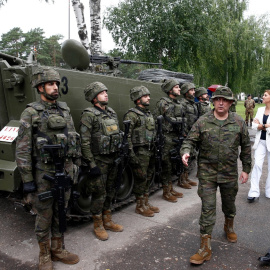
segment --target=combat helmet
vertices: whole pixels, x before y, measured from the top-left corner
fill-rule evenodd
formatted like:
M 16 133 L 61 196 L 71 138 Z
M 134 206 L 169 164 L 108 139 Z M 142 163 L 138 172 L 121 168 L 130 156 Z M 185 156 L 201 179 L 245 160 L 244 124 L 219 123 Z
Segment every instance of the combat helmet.
M 161 87 L 162 91 L 166 93 L 168 93 L 174 86 L 179 85 L 179 82 L 175 79 L 165 79 L 162 84 Z
M 103 83 L 99 82 L 93 82 L 86 86 L 85 91 L 84 89 L 85 99 L 90 102 L 101 92 L 106 90 L 107 92 L 108 90 L 108 89 Z
M 207 89 L 203 87 L 200 87 L 196 89 L 195 92 L 195 97 L 197 98 L 203 95 L 204 94 L 208 94 Z
M 212 99 L 214 99 L 220 97 L 221 97 L 228 100 L 233 100 L 233 101 L 235 100 L 233 96 L 233 94 L 230 88 L 225 86 L 221 86 L 216 89 L 216 90 L 212 95 Z
M 32 86 L 33 88 L 37 88 L 38 85 L 43 84 L 49 82 L 56 81 L 59 85 L 60 83 L 60 76 L 58 72 L 53 68 L 49 67 L 38 67 L 34 72 L 32 76 Z
M 193 83 L 187 82 L 188 83 L 184 83 L 181 87 L 181 94 L 185 94 L 191 89 L 195 89 L 195 85 Z
M 150 91 L 144 86 L 140 85 L 142 86 L 137 86 L 131 89 L 130 92 L 130 97 L 132 101 L 136 101 L 137 100 L 143 96 L 146 95 L 150 95 Z

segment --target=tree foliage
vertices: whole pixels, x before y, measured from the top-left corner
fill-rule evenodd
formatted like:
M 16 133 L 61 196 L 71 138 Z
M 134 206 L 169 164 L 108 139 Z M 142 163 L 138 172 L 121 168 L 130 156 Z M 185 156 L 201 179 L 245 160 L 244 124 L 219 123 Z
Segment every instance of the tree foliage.
M 44 31 L 39 28 L 31 29 L 29 32 L 25 33 L 18 27 L 15 27 L 5 34 L 2 34 L 0 42 L 0 51 L 10 55 L 26 60 L 31 51 L 34 53 L 37 61 L 42 65 L 57 66 L 62 66 L 63 62 L 61 54 L 61 46 L 59 42 L 63 37 L 62 35 L 55 35 L 48 38 L 44 38 Z
M 213 83 L 227 85 L 232 88 L 234 92 L 240 92 L 251 87 L 252 83 L 252 77 L 261 66 L 269 64 L 269 29 L 265 18 L 256 19 L 252 17 L 245 19 L 243 15 L 247 7 L 247 0 L 128 0 L 124 0 L 116 7 L 107 8 L 103 23 L 112 35 L 115 42 L 119 47 L 124 49 L 130 58 L 135 56 L 141 60 L 155 62 L 161 60 L 166 69 L 188 73 L 193 73 L 195 77 L 195 83 L 206 87 Z

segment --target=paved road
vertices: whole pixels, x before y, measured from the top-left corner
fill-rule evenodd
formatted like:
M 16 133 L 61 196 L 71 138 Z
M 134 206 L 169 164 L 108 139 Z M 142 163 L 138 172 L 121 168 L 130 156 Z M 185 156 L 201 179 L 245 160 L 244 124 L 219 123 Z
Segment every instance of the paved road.
M 253 204 L 248 204 L 246 199 L 249 188 L 249 183 L 239 186 L 239 191 L 237 199 L 237 215 L 235 219 L 235 229 L 238 235 L 238 243 L 228 243 L 223 232 L 223 226 L 224 218 L 221 210 L 220 199 L 218 194 L 217 221 L 212 236 L 212 245 L 213 255 L 211 260 L 200 266 L 194 266 L 189 263 L 189 257 L 195 253 L 199 246 L 199 227 L 198 222 L 201 204 L 195 188 L 188 190 L 181 189 L 185 196 L 176 203 L 169 203 L 161 199 L 162 192 L 158 191 L 151 198 L 152 203 L 160 207 L 161 212 L 149 219 L 134 213 L 135 205 L 132 204 L 117 211 L 113 214 L 114 220 L 125 226 L 122 233 L 109 232 L 110 240 L 102 242 L 96 239 L 93 234 L 93 226 L 92 221 L 70 224 L 66 236 L 66 247 L 80 256 L 81 260 L 77 265 L 69 266 L 58 262 L 54 263 L 54 269 L 61 270 L 71 269 L 78 270 L 123 270 L 127 269 L 136 270 L 159 270 L 168 269 L 172 270 L 191 269 L 232 269 L 239 270 L 270 269 L 270 267 L 260 264 L 257 258 L 265 253 L 270 246 L 269 213 L 270 200 L 264 197 L 264 187 L 267 170 L 265 163 L 261 183 L 261 198 Z M 0 270 L 19 270 L 37 269 L 38 259 L 38 246 L 33 232 L 34 222 L 34 217 L 26 213 L 20 208 L 15 209 L 14 204 L 1 196 L 0 200 L 1 206 L 0 213 L 1 217 L 0 230 Z M 250 131 L 251 139 L 254 140 L 254 132 Z M 195 172 L 190 176 L 195 180 Z

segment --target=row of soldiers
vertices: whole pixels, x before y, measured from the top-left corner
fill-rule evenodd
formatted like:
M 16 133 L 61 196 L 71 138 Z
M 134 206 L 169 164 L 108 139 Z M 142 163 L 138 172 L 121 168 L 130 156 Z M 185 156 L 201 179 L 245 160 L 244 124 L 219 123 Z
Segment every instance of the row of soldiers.
M 58 72 L 51 68 L 38 68 L 33 75 L 32 86 L 36 88 L 41 97 L 40 101 L 28 104 L 21 117 L 16 147 L 16 160 L 23 182 L 23 188 L 27 202 L 32 204 L 37 214 L 35 226 L 35 231 L 40 248 L 39 259 L 39 270 L 52 269 L 52 261 L 60 261 L 67 264 L 76 264 L 79 260 L 78 255 L 71 253 L 65 249 L 64 244 L 63 231 L 59 230 L 59 205 L 52 196 L 42 200 L 38 196 L 49 191 L 56 185 L 49 179 L 54 179 L 55 173 L 55 158 L 50 151 L 45 151 L 45 146 L 52 145 L 58 145 L 63 146 L 59 156 L 64 157 L 64 173 L 70 177 L 75 183 L 79 168 L 88 175 L 82 189 L 81 196 L 87 197 L 92 196 L 90 208 L 94 223 L 94 233 L 99 240 L 108 240 L 107 230 L 118 232 L 123 231 L 123 226 L 113 222 L 111 209 L 113 199 L 115 195 L 115 182 L 118 172 L 115 162 L 119 154 L 119 147 L 123 139 L 123 133 L 120 129 L 116 112 L 108 106 L 108 88 L 101 82 L 90 83 L 84 90 L 85 99 L 93 104 L 82 111 L 80 122 L 79 134 L 76 132 L 69 108 L 66 103 L 57 101 L 59 94 L 60 77 Z M 150 92 L 145 86 L 136 86 L 130 90 L 130 97 L 135 106 L 127 111 L 123 120 L 130 123 L 127 136 L 129 152 L 129 159 L 134 177 L 134 187 L 133 192 L 136 197 L 136 207 L 135 212 L 143 216 L 150 217 L 159 212 L 159 208 L 150 204 L 149 199 L 149 188 L 155 171 L 156 133 L 156 118 L 162 114 L 162 133 L 164 137 L 162 145 L 162 167 L 160 175 L 163 191 L 162 199 L 174 203 L 184 195 L 173 188 L 172 177 L 174 167 L 179 165 L 181 158 L 172 162 L 172 150 L 178 149 L 176 155 L 180 156 L 179 152 L 182 140 L 186 137 L 193 124 L 201 115 L 210 110 L 207 92 L 205 88 L 198 88 L 195 92 L 195 85 L 191 83 L 186 83 L 179 87 L 179 81 L 172 79 L 163 81 L 161 88 L 166 95 L 159 100 L 152 115 L 149 109 L 150 101 Z M 188 189 L 198 184 L 188 179 L 188 167 L 179 173 L 178 186 Z M 66 208 L 70 197 L 70 190 L 66 189 L 65 194 Z M 195 95 L 200 100 L 198 104 L 194 102 Z M 183 97 L 179 101 L 180 92 Z

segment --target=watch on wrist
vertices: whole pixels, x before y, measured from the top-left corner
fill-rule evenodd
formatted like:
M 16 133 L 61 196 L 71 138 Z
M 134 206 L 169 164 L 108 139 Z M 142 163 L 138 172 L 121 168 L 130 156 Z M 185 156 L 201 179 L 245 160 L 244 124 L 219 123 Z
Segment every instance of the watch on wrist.
M 264 123 L 263 125 L 263 129 L 265 129 L 266 128 Z

